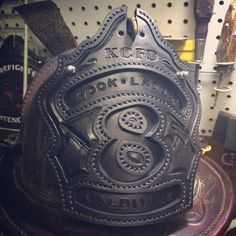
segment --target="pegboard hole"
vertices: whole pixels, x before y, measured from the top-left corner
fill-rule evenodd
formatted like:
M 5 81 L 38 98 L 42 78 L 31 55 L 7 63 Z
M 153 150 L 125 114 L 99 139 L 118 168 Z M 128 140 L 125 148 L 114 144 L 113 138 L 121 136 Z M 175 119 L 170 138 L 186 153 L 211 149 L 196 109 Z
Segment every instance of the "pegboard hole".
M 68 11 L 73 11 L 73 8 L 71 7 L 67 8 L 70 10 Z
M 187 7 L 189 6 L 189 3 L 188 2 L 184 2 L 184 6 Z
M 156 3 L 152 3 L 151 6 L 152 8 L 156 8 Z
M 216 84 L 217 83 L 214 79 L 212 82 L 212 84 Z
M 204 134 L 206 134 L 207 131 L 205 129 L 201 129 L 201 133 Z
M 198 80 L 199 85 L 201 82 L 201 80 Z
M 79 37 L 75 35 L 74 37 L 77 41 L 78 38 Z
M 172 20 L 170 19 L 168 19 L 167 23 L 170 24 L 172 24 Z
M 210 109 L 213 110 L 214 110 L 214 106 L 210 106 Z
M 5 26 L 7 28 L 10 26 L 6 23 Z
M 215 97 L 216 95 L 215 94 L 211 94 L 211 97 Z
M 209 118 L 209 121 L 212 122 L 213 120 L 213 118 Z
M 139 35 L 141 36 L 139 37 L 145 37 L 145 33 L 141 31 Z
M 45 47 L 43 50 L 46 54 L 48 51 Z
M 94 9 L 97 10 L 100 8 L 98 6 L 94 6 Z
M 74 22 L 72 22 L 72 26 L 75 26 L 77 24 Z
M 207 131 L 210 133 L 212 133 L 212 130 L 210 129 Z
M 15 14 L 17 12 L 13 9 L 11 10 L 12 14 Z
M 89 39 L 90 39 L 90 36 L 87 35 L 86 38 Z
M 3 10 L 1 10 L 1 14 L 5 14 L 5 11 Z
M 99 21 L 97 21 L 97 25 L 101 25 L 101 22 Z
M 86 9 L 83 5 L 81 8 L 82 11 L 85 11 Z
M 108 9 L 111 10 L 112 8 L 112 6 L 110 5 L 108 5 Z
M 168 7 L 172 7 L 172 3 L 170 2 L 168 2 L 167 5 Z
M 218 36 L 217 34 L 216 39 L 219 40 L 221 36 L 219 34 Z
M 184 19 L 183 22 L 184 24 L 188 24 L 188 19 Z
M 88 24 L 87 20 L 86 22 L 85 20 L 84 25 L 87 26 Z
M 228 83 L 229 85 L 233 85 L 233 81 L 229 81 Z
M 219 1 L 219 5 L 224 5 L 224 1 Z
M 228 95 L 225 97 L 230 98 L 231 98 L 231 95 Z
M 18 29 L 19 25 L 17 22 L 15 25 Z
M 230 108 L 228 107 L 225 108 L 226 111 L 230 111 Z
M 139 4 L 136 5 L 137 8 L 141 8 L 141 5 Z
M 124 31 L 120 30 L 118 33 L 119 36 L 124 36 Z
M 218 23 L 222 23 L 224 21 L 220 18 L 216 21 L 218 21 Z

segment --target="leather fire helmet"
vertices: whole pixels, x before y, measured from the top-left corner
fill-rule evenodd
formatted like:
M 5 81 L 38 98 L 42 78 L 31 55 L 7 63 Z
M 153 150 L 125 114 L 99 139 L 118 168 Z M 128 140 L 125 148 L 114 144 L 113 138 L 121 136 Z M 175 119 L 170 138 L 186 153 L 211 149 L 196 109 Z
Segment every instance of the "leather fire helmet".
M 153 19 L 141 9 L 135 10 L 135 21 L 128 20 L 126 5 L 112 11 L 105 19 L 97 34 L 84 42 L 76 49 L 68 51 L 53 59 L 39 71 L 27 94 L 23 111 L 23 155 L 15 169 L 15 181 L 17 187 L 27 199 L 46 211 L 63 216 L 93 223 L 115 226 L 134 226 L 154 223 L 184 212 L 192 206 L 194 178 L 200 154 L 198 131 L 201 109 L 198 95 L 189 76 L 188 66 L 179 59 L 174 48 L 163 39 Z

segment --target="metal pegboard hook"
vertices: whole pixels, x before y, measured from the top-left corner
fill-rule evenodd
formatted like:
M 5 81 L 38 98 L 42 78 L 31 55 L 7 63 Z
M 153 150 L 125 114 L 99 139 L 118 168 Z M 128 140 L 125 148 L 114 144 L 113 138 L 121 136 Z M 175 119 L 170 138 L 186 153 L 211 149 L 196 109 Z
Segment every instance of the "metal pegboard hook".
M 203 89 L 203 86 L 198 84 L 197 87 L 197 91 L 199 91 Z
M 234 62 L 219 62 L 221 63 L 216 63 L 216 70 L 218 74 L 219 72 L 219 78 L 217 84 L 218 85 L 214 87 L 215 92 L 216 91 L 214 103 L 214 108 L 216 105 L 219 93 L 220 92 L 224 92 L 222 93 L 228 92 L 232 90 L 232 87 L 224 84 L 224 75 L 233 71 L 234 69 L 233 64 L 234 66 Z

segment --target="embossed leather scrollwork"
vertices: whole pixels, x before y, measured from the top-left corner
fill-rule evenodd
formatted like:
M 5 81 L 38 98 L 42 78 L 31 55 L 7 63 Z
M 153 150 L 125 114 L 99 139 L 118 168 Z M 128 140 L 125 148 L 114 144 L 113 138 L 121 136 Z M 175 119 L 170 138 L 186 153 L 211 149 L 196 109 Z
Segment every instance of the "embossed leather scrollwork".
M 70 217 L 98 224 L 118 226 L 130 226 L 150 224 L 181 213 L 190 208 L 193 200 L 193 184 L 200 152 L 198 140 L 198 128 L 201 110 L 198 95 L 188 76 L 188 66 L 179 60 L 174 48 L 163 39 L 155 23 L 147 13 L 140 9 L 136 9 L 135 15 L 137 27 L 132 36 L 127 28 L 127 8 L 123 6 L 111 12 L 104 21 L 98 33 L 90 39 L 84 42 L 76 49 L 59 56 L 55 70 L 40 87 L 31 86 L 34 96 L 29 96 L 25 104 L 26 110 L 22 118 L 27 121 L 24 131 L 24 155 L 16 169 L 16 179 L 18 188 L 29 198 L 34 198 L 38 205 L 60 212 Z M 29 124 L 36 124 L 41 126 L 34 136 L 30 136 L 32 129 Z

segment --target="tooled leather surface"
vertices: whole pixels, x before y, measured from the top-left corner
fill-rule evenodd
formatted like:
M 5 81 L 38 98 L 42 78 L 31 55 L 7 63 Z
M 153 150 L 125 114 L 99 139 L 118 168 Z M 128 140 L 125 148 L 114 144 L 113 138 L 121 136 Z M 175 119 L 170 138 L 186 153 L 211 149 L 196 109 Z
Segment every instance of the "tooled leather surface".
M 36 211 L 29 212 L 31 221 L 29 222 L 21 210 L 18 209 L 19 202 L 23 209 L 25 206 L 16 198 L 16 194 L 11 194 L 8 188 L 5 188 L 6 194 L 6 199 L 0 198 L 0 225 L 2 230 L 10 235 L 28 235 L 32 236 L 45 235 L 93 235 L 134 235 L 136 236 L 145 234 L 151 236 L 157 235 L 194 236 L 204 235 L 208 236 L 215 235 L 222 235 L 225 231 L 230 222 L 230 216 L 234 198 L 232 192 L 232 184 L 229 178 L 223 170 L 218 165 L 208 158 L 203 157 L 199 164 L 194 187 L 194 200 L 193 207 L 183 215 L 168 221 L 159 223 L 149 226 L 126 228 L 103 227 L 89 224 L 87 225 L 80 222 L 63 222 L 60 215 L 52 217 L 49 213 L 39 214 L 40 218 L 40 227 Z M 10 180 L 12 176 L 5 176 Z
M 32 86 L 26 101 L 23 116 L 26 123 L 23 140 L 24 158 L 19 162 L 17 184 L 29 198 L 38 200 L 38 204 L 62 210 L 70 216 L 94 223 L 121 226 L 129 226 L 153 223 L 173 215 L 179 214 L 191 206 L 194 177 L 200 152 L 197 135 L 200 116 L 199 98 L 189 79 L 178 76 L 178 72 L 187 71 L 189 67 L 179 60 L 174 49 L 164 41 L 150 16 L 140 9 L 137 9 L 136 16 L 138 31 L 134 39 L 129 37 L 126 22 L 126 6 L 112 11 L 105 20 L 96 36 L 81 44 L 74 52 L 59 56 L 45 70 L 42 82 Z M 40 127 L 33 139 L 32 125 Z M 57 203 L 50 202 L 55 197 Z

